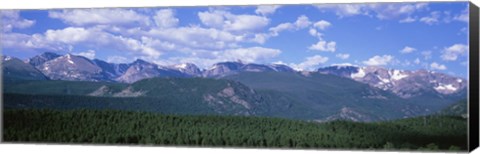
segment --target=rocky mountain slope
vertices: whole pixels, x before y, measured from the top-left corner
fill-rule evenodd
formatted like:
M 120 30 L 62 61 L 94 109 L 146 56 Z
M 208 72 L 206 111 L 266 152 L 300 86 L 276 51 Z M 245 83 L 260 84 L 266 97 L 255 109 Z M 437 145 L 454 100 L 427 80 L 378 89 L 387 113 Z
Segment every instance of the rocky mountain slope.
M 416 71 L 388 69 L 379 67 L 338 66 L 331 66 L 329 67 L 319 68 L 316 72 L 323 74 L 329 74 L 352 79 L 359 82 L 365 83 L 378 88 L 388 91 L 390 91 L 403 98 L 415 97 L 427 93 L 436 93 L 440 95 L 448 95 L 462 92 L 466 90 L 467 85 L 467 81 L 464 79 L 432 71 L 424 70 L 414 70 Z

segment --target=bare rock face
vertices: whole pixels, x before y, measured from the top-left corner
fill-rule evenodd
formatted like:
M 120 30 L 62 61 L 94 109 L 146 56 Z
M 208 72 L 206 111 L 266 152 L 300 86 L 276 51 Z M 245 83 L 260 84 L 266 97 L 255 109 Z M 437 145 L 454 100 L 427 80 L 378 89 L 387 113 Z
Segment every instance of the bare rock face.
M 365 122 L 373 121 L 378 120 L 382 120 L 373 117 L 367 114 L 359 112 L 352 108 L 346 107 L 342 107 L 336 114 L 329 116 L 321 120 L 317 120 L 317 122 L 323 122 L 339 120 L 344 120 L 358 122 L 360 121 Z
M 45 53 L 38 55 L 27 60 L 27 64 L 28 63 L 34 66 L 38 66 L 46 62 L 59 57 L 61 56 L 55 53 L 49 52 L 45 52 Z
M 245 65 L 239 62 L 224 62 L 222 63 L 218 63 L 213 65 L 213 67 L 208 70 L 204 72 L 204 76 L 207 77 L 220 77 L 229 75 L 234 74 L 241 69 L 242 66 Z
M 134 88 L 130 87 L 129 87 L 125 89 L 118 93 L 116 93 L 112 96 L 117 97 L 137 97 L 142 96 L 146 93 L 142 91 L 136 91 L 132 89 Z
M 193 77 L 200 77 L 202 76 L 202 72 L 195 64 L 189 63 L 184 63 L 182 64 L 174 65 L 173 68 L 183 73 Z
M 68 55 L 61 56 L 46 62 L 36 67 L 40 70 L 40 71 L 51 79 L 56 80 L 66 80 L 87 81 L 100 81 L 105 80 L 105 76 L 102 73 L 102 69 L 96 65 L 88 59 L 84 57 L 67 54 Z
M 159 67 L 158 65 L 151 63 L 138 59 L 130 65 L 128 69 L 126 70 L 124 74 L 117 78 L 116 81 L 128 83 L 131 83 L 144 79 L 156 77 L 187 77 L 189 76 L 177 70 L 164 67 Z

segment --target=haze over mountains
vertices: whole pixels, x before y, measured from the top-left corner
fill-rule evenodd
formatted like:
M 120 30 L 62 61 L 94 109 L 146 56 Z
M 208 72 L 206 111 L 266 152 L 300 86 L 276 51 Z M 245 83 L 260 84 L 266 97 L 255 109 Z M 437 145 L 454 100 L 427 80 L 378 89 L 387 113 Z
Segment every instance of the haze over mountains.
M 334 66 L 322 67 L 315 71 L 297 71 L 285 65 L 246 64 L 241 62 L 224 62 L 218 63 L 205 70 L 201 70 L 194 64 L 189 63 L 170 66 L 160 66 L 140 59 L 128 64 L 115 64 L 96 59 L 92 60 L 84 57 L 70 54 L 62 55 L 47 52 L 29 59 L 24 62 L 17 58 L 6 56 L 2 57 L 4 80 L 9 86 L 4 88 L 5 92 L 17 94 L 66 95 L 79 95 L 89 100 L 87 104 L 98 101 L 89 97 L 105 97 L 107 103 L 112 99 L 122 102 L 121 98 L 132 99 L 144 103 L 146 98 L 153 98 L 143 105 L 133 104 L 112 103 L 109 107 L 131 110 L 141 110 L 161 112 L 193 114 L 208 113 L 232 115 L 253 115 L 324 121 L 339 119 L 358 121 L 374 121 L 410 117 L 435 113 L 458 101 L 466 98 L 467 80 L 449 75 L 426 70 L 419 70 L 413 71 L 389 69 L 379 67 L 341 66 Z M 98 108 L 98 104 L 89 104 L 88 107 Z M 28 100 L 24 100 L 22 105 L 28 106 Z M 188 109 L 189 105 L 199 107 L 194 109 Z M 175 109 L 167 109 L 159 106 L 168 106 Z M 20 104 L 6 103 L 14 107 Z M 24 81 L 38 80 L 34 82 L 17 82 Z

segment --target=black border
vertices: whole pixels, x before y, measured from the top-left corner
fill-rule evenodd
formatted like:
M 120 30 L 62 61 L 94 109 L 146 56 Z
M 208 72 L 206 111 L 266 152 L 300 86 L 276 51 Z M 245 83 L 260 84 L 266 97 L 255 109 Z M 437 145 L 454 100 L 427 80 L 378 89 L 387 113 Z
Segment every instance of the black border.
M 468 147 L 469 151 L 473 151 L 475 149 L 479 146 L 479 85 L 479 42 L 479 9 L 474 3 L 470 2 L 469 5 L 469 66 L 469 104 L 468 108 L 469 116 L 469 143 Z

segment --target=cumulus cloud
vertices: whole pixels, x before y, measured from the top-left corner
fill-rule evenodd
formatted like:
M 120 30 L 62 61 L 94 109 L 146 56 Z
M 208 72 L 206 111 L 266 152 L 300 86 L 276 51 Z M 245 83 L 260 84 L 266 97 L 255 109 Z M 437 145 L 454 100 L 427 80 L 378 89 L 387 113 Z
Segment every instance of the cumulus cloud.
M 246 14 L 236 15 L 226 11 L 222 10 L 211 10 L 204 12 L 199 12 L 198 15 L 202 23 L 206 26 L 224 30 L 238 32 L 255 31 L 268 25 L 270 21 L 268 18 L 262 16 L 250 15 Z
M 47 41 L 51 41 L 60 42 L 68 44 L 74 44 L 80 42 L 86 41 L 90 39 L 94 38 L 95 32 L 93 31 L 88 30 L 84 28 L 70 27 L 68 27 L 64 29 L 54 30 L 47 30 L 45 33 L 45 37 Z
M 417 50 L 418 49 L 412 48 L 414 47 L 405 46 L 401 51 L 400 49 L 400 53 L 405 54 L 413 52 Z
M 6 33 L 1 36 L 0 38 L 2 43 L 2 48 L 29 51 L 33 51 L 39 49 L 49 50 L 54 51 L 67 51 L 71 49 L 72 47 L 68 45 L 52 42 L 50 42 L 46 41 L 44 36 L 40 34 L 29 35 L 25 34 L 17 33 Z
M 68 24 L 78 26 L 99 25 L 97 24 L 104 25 L 146 25 L 146 26 L 150 25 L 150 20 L 148 16 L 140 14 L 135 11 L 131 9 L 123 9 L 117 8 L 119 9 L 67 9 L 60 11 L 49 11 L 49 17 L 52 18 L 59 19 Z
M 315 69 L 321 65 L 321 64 L 326 63 L 329 59 L 328 57 L 324 57 L 319 55 L 315 55 L 310 57 L 305 58 L 305 61 L 302 62 L 298 64 L 294 64 L 294 63 L 289 64 L 291 67 L 297 70 L 311 70 Z
M 337 57 L 341 59 L 348 59 L 350 56 L 350 54 L 344 54 L 338 53 L 340 54 L 336 54 L 336 58 Z
M 121 56 L 117 56 L 115 55 L 116 56 L 111 56 L 107 57 L 107 60 L 106 61 L 110 63 L 118 63 L 116 64 L 121 63 L 129 63 L 130 61 L 125 57 Z
M 335 52 L 336 48 L 336 42 L 332 41 L 329 42 L 321 40 L 319 41 L 315 44 L 311 45 L 308 49 L 313 50 L 322 51 L 331 52 Z
M 102 31 L 102 29 L 94 28 L 89 28 L 67 27 L 68 28 L 53 30 L 48 30 L 42 34 L 24 35 L 14 34 L 9 34 L 11 39 L 14 39 L 19 42 L 15 43 L 17 47 L 20 46 L 33 49 L 45 49 L 57 51 L 71 51 L 73 47 L 78 45 L 86 47 L 97 48 L 106 48 L 121 51 L 129 51 L 135 54 L 154 57 L 159 57 L 162 53 L 162 52 L 148 45 L 140 40 L 119 35 L 114 35 L 110 33 Z
M 419 21 L 429 25 L 431 25 L 435 24 L 439 22 L 440 14 L 441 16 L 440 12 L 436 11 L 434 11 L 430 13 L 430 16 L 426 16 L 421 18 L 420 19 Z
M 375 12 L 377 18 L 380 19 L 395 19 L 400 17 L 409 16 L 415 12 L 420 11 L 426 8 L 429 5 L 426 3 L 413 3 L 409 4 L 371 4 L 369 8 Z
M 407 17 L 399 21 L 399 23 L 411 23 L 416 21 L 418 19 L 414 18 L 413 18 L 409 16 L 410 17 Z
M 323 34 L 319 32 L 315 29 L 314 28 L 310 28 L 309 30 L 309 34 L 312 36 L 319 38 L 321 41 L 322 39 Z
M 416 58 L 414 61 L 414 63 L 418 65 L 419 63 L 420 65 L 420 61 L 421 62 L 419 58 Z
M 455 20 L 466 22 L 468 23 L 469 21 L 469 11 L 467 6 L 466 9 L 463 10 L 460 14 L 455 16 L 454 19 Z
M 321 11 L 332 11 L 336 13 L 336 15 L 342 18 L 345 17 L 360 15 L 374 16 L 379 19 L 383 20 L 390 19 L 397 19 L 401 18 L 403 19 L 411 15 L 416 12 L 424 10 L 429 7 L 427 3 L 388 3 L 384 4 L 330 4 L 314 5 Z
M 256 14 L 260 14 L 265 16 L 268 15 L 275 13 L 275 11 L 279 8 L 281 7 L 278 5 L 260 5 L 260 7 L 259 5 L 255 11 Z
M 438 70 L 446 70 L 447 68 L 445 65 L 439 64 L 435 62 L 434 62 L 430 64 L 431 69 Z
M 235 47 L 238 42 L 246 41 L 245 37 L 241 35 L 236 35 L 231 33 L 227 31 L 220 30 L 213 28 L 206 28 L 198 27 L 192 26 L 194 27 L 182 27 L 167 29 L 153 29 L 145 33 L 147 36 L 158 39 L 171 42 L 176 44 L 176 45 L 189 47 L 190 48 L 207 49 L 218 50 L 223 49 L 229 47 Z
M 367 11 L 366 5 L 362 4 L 324 4 L 320 5 L 315 5 L 315 7 L 322 11 L 325 11 L 330 10 L 335 12 L 337 16 L 344 17 L 352 16 L 357 15 L 364 14 L 368 14 Z
M 445 47 L 443 51 L 442 52 L 441 58 L 446 61 L 456 61 L 459 56 L 461 55 L 465 55 L 468 51 L 468 45 L 462 44 L 455 44 L 449 47 Z
M 73 54 L 76 55 L 77 55 L 85 57 L 90 59 L 94 59 L 96 54 L 96 51 L 92 50 L 87 50 L 87 51 L 76 53 Z
M 312 24 L 312 23 L 307 16 L 303 15 L 300 16 L 296 18 L 298 19 L 294 22 L 290 23 L 291 22 L 282 23 L 274 27 L 269 28 L 270 34 L 272 36 L 278 36 L 280 32 L 287 30 L 299 30 L 305 28 L 306 28 Z
M 157 26 L 163 28 L 167 28 L 176 27 L 179 21 L 179 19 L 174 17 L 174 11 L 171 9 L 163 9 L 156 12 L 154 17 L 153 18 Z
M 35 20 L 31 20 L 25 19 L 21 17 L 18 11 L 14 10 L 2 10 L 0 11 L 2 31 L 5 32 L 9 32 L 13 29 L 15 28 L 22 29 L 27 28 L 33 26 L 36 22 Z
M 247 63 L 263 61 L 277 56 L 281 53 L 281 51 L 277 49 L 266 48 L 262 47 L 249 47 L 251 48 L 246 48 L 230 49 L 225 51 L 219 58 L 219 59 L 223 59 L 231 61 L 240 59 L 244 62 L 249 62 Z
M 296 28 L 298 29 L 302 29 L 307 27 L 311 25 L 312 24 L 308 17 L 304 15 L 300 15 L 302 16 L 298 17 L 294 24 L 295 24 Z
M 313 26 L 321 30 L 325 30 L 327 28 L 331 26 L 331 23 L 327 21 L 323 20 L 321 20 L 313 24 Z
M 295 29 L 295 25 L 291 23 L 282 23 L 274 27 L 269 28 L 269 32 L 270 31 L 272 36 L 278 36 L 280 32 L 287 30 L 291 30 Z
M 423 55 L 423 56 L 425 60 L 431 59 L 432 55 L 432 52 L 430 51 L 424 51 L 420 53 Z
M 394 57 L 390 55 L 383 55 L 381 56 L 377 55 L 373 57 L 372 57 L 366 61 L 363 61 L 363 64 L 371 66 L 380 66 L 389 64 L 393 59 Z

